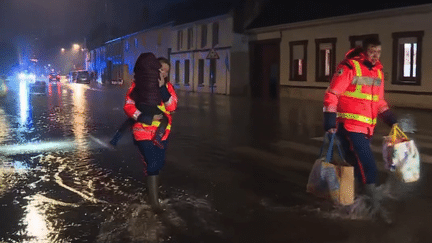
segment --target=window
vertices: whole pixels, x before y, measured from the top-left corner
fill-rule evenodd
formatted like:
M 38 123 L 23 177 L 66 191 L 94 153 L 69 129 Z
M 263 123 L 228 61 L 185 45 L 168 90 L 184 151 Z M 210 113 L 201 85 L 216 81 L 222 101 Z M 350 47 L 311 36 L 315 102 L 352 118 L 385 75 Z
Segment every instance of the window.
M 203 24 L 202 26 L 201 24 L 201 48 L 204 48 L 207 44 L 207 25 Z
M 424 34 L 424 31 L 418 31 L 416 32 L 400 32 L 392 34 L 393 40 L 393 65 L 392 82 L 393 84 L 412 85 L 421 85 L 421 60 L 422 42 L 422 38 Z
M 190 49 L 192 48 L 193 44 L 193 30 L 194 29 L 190 28 L 188 30 L 188 37 L 187 48 Z
M 179 50 L 183 49 L 182 48 L 183 42 L 182 44 L 183 36 L 183 31 L 181 30 L 180 29 L 177 33 L 177 49 Z
M 190 60 L 185 60 L 184 67 L 184 81 L 185 85 L 189 86 L 190 72 Z
M 349 39 L 351 46 L 351 48 L 354 48 L 358 46 L 362 46 L 362 43 L 364 39 L 370 38 L 374 38 L 379 39 L 379 35 L 377 34 L 368 34 L 368 35 L 350 36 Z
M 309 41 L 306 40 L 302 41 L 297 41 L 291 42 L 289 43 L 290 47 L 290 81 L 306 81 L 307 65 L 307 46 L 308 42 Z
M 204 80 L 204 59 L 199 59 L 198 64 L 198 86 L 203 86 Z
M 219 23 L 215 22 L 217 23 L 213 23 L 212 28 L 212 47 L 214 47 L 219 44 Z
M 179 84 L 180 82 L 180 61 L 177 60 L 175 63 L 175 84 Z
M 334 72 L 335 68 L 336 38 L 328 38 L 324 39 L 315 39 L 316 45 L 316 82 L 329 82 Z

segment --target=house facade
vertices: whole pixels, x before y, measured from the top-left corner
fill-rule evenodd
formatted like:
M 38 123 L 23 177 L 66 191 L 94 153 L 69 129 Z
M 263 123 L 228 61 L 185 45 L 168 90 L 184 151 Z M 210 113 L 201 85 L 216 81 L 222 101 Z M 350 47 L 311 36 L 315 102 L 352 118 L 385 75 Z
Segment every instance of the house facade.
M 171 42 L 171 32 L 172 22 L 141 31 L 122 37 L 123 43 L 123 62 L 125 69 L 124 74 L 125 79 L 125 84 L 129 85 L 133 78 L 133 70 L 135 63 L 137 59 L 141 53 L 150 52 L 154 53 L 156 57 L 164 57 L 169 59 L 169 55 Z
M 363 39 L 372 36 L 378 37 L 382 43 L 381 61 L 384 67 L 385 83 L 385 97 L 390 105 L 424 108 L 432 108 L 432 69 L 428 68 L 427 64 L 432 63 L 432 56 L 427 54 L 432 50 L 432 28 L 429 22 L 432 17 L 432 4 L 376 11 L 336 17 L 257 28 L 249 30 L 250 37 L 251 75 L 251 85 L 252 95 L 265 96 L 275 92 L 278 97 L 287 97 L 303 99 L 322 100 L 326 89 L 338 63 L 342 61 L 347 51 L 360 44 Z
M 171 68 L 170 79 L 177 89 L 186 91 L 225 94 L 246 94 L 248 86 L 248 60 L 247 36 L 242 34 L 234 33 L 233 28 L 233 24 L 234 20 L 232 14 L 226 14 L 189 23 L 173 26 L 171 34 L 172 37 L 170 58 L 171 62 Z
M 162 57 L 169 58 L 169 53 L 171 41 L 171 29 L 172 23 L 168 23 L 163 25 L 155 27 L 134 33 L 114 39 L 107 42 L 102 46 L 90 51 L 89 58 L 89 71 L 94 71 L 97 75 L 97 81 L 100 83 L 105 83 L 111 80 L 123 79 L 125 85 L 130 85 L 133 78 L 133 70 L 136 60 L 141 53 L 148 52 L 152 52 L 158 57 Z

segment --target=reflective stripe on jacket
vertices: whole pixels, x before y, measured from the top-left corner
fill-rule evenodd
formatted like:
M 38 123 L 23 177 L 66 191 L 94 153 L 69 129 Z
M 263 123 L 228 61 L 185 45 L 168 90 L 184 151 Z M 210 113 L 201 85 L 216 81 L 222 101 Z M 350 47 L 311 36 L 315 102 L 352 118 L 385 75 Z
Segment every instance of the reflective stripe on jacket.
M 378 61 L 375 65 L 370 68 L 365 64 L 366 58 L 363 53 L 351 59 L 346 59 L 339 64 L 330 84 L 325 94 L 324 101 L 324 112 L 337 112 L 337 122 L 344 123 L 344 127 L 351 132 L 357 132 L 372 135 L 377 121 L 377 116 L 388 109 L 387 103 L 384 99 L 384 77 L 382 69 L 382 64 Z
M 161 102 L 161 104 L 157 107 L 168 117 L 168 124 L 164 135 L 161 140 L 166 140 L 170 133 L 172 121 L 172 117 L 171 113 L 176 110 L 177 106 L 177 96 L 175 92 L 174 88 L 171 83 L 167 82 L 167 89 L 171 96 L 169 100 L 165 103 Z M 132 126 L 132 130 L 135 140 L 139 141 L 146 140 L 150 140 L 154 137 L 156 130 L 160 123 L 160 121 L 154 120 L 151 125 L 144 124 L 144 123 L 137 122 Z M 131 93 L 135 86 L 135 82 L 133 82 L 126 95 L 126 102 L 125 100 L 124 110 L 127 116 L 136 120 L 141 113 L 135 106 L 135 102 L 130 96 Z

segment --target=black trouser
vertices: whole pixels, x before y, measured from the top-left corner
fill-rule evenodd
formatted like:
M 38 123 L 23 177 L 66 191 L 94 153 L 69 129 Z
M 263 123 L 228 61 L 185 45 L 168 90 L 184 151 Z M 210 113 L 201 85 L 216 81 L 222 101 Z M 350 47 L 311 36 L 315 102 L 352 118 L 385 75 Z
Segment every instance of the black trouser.
M 337 134 L 342 146 L 343 151 L 344 149 L 345 158 L 347 162 L 354 166 L 356 178 L 363 184 L 371 184 L 376 183 L 377 172 L 377 168 L 376 164 L 371 147 L 371 138 L 366 135 L 366 134 L 347 131 L 342 124 L 340 124 L 337 130 Z

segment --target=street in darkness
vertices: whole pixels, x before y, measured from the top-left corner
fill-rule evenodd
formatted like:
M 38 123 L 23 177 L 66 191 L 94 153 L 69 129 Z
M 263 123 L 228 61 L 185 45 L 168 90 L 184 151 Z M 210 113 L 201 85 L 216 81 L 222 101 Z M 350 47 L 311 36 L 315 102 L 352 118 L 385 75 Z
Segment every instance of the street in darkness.
M 64 82 L 49 86 L 44 94 L 35 94 L 17 80 L 10 80 L 10 92 L 0 100 L 0 216 L 0 242 L 9 242 L 348 242 L 429 242 L 432 235 L 429 228 L 432 222 L 432 191 L 428 186 L 432 149 L 432 135 L 428 122 L 432 120 L 432 115 L 426 111 L 395 109 L 399 117 L 411 116 L 416 122 L 416 133 L 410 134 L 418 144 L 422 160 L 422 179 L 418 182 L 405 185 L 391 180 L 383 167 L 381 148 L 382 138 L 390 129 L 379 123 L 373 144 L 382 182 L 388 181 L 385 187 L 389 209 L 396 220 L 393 226 L 348 212 L 346 208 L 334 208 L 330 203 L 305 193 L 309 171 L 317 157 L 322 143 L 322 102 L 282 99 L 278 101 L 267 101 L 244 97 L 180 92 L 178 109 L 173 116 L 173 124 L 165 166 L 161 174 L 161 189 L 165 212 L 156 214 L 151 210 L 148 201 L 141 159 L 130 132 L 126 132 L 115 148 L 109 146 L 108 141 L 126 118 L 123 110 L 124 96 L 128 87 L 96 84 L 72 84 Z

